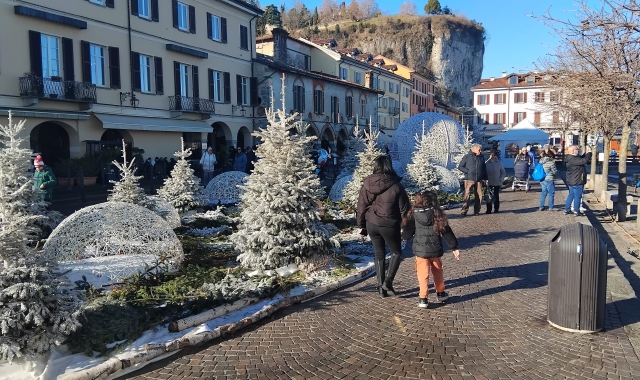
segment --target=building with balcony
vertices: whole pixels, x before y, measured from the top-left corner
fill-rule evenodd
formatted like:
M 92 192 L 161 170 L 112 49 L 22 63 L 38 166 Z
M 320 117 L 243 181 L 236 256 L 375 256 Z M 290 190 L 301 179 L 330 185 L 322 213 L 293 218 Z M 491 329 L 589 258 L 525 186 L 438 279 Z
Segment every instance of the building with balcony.
M 381 60 L 383 67 L 390 67 L 394 73 L 412 82 L 412 87 L 410 91 L 409 102 L 408 104 L 410 117 L 423 112 L 435 112 L 435 82 L 429 80 L 424 76 L 418 73 L 413 69 L 398 62 L 381 55 L 374 56 L 374 60 Z
M 479 114 L 480 126 L 486 130 L 485 134 L 488 139 L 509 129 L 524 119 L 528 119 L 532 124 L 550 134 L 550 144 L 559 145 L 562 139 L 567 144 L 578 144 L 580 136 L 579 123 L 572 121 L 571 116 L 553 107 L 557 94 L 549 90 L 545 83 L 546 74 L 533 72 L 521 74 L 508 74 L 504 71 L 499 79 L 494 77 L 481 80 L 480 84 L 471 88 L 474 95 L 474 107 Z
M 357 121 L 361 128 L 377 115 L 377 100 L 382 91 L 365 86 L 365 74 L 363 70 L 360 83 L 347 80 L 313 69 L 329 66 L 326 62 L 336 62 L 324 53 L 324 48 L 304 39 L 293 38 L 283 29 L 276 28 L 271 31 L 272 34 L 258 38 L 256 43 L 257 57 L 254 63 L 254 73 L 258 82 L 258 94 L 261 104 L 257 108 L 256 129 L 266 126 L 265 110 L 271 106 L 273 88 L 273 106 L 277 109 L 282 107 L 282 96 L 280 92 L 284 73 L 286 90 L 284 107 L 288 113 L 299 113 L 307 134 L 318 137 L 317 146 L 329 147 L 334 151 L 340 151 L 348 145 L 348 141 L 353 138 L 352 131 Z
M 328 74 L 352 82 L 383 91 L 378 97 L 378 113 L 372 117 L 372 123 L 388 136 L 392 135 L 394 130 L 405 120 L 410 117 L 410 109 L 409 105 L 412 83 L 410 79 L 402 77 L 396 73 L 397 69 L 394 65 L 386 65 L 384 61 L 374 59 L 372 54 L 364 53 L 356 49 L 338 49 L 336 40 L 331 39 L 315 40 L 309 41 L 319 48 L 316 57 L 312 57 L 312 70 Z
M 228 145 L 252 145 L 253 107 L 257 102 L 257 85 L 252 76 L 252 60 L 255 56 L 255 20 L 263 11 L 240 0 L 136 0 L 126 1 L 104 0 L 69 0 L 53 2 L 49 0 L 0 1 L 0 34 L 6 37 L 0 41 L 2 53 L 0 83 L 3 89 L 0 99 L 0 111 L 4 116 L 11 109 L 16 119 L 27 118 L 25 141 L 51 165 L 61 158 L 80 156 L 98 149 L 106 143 L 124 139 L 128 144 L 145 150 L 144 156 L 170 156 L 179 149 L 181 136 L 195 151 L 193 158 L 198 158 L 203 146 L 211 144 L 216 150 L 228 149 Z

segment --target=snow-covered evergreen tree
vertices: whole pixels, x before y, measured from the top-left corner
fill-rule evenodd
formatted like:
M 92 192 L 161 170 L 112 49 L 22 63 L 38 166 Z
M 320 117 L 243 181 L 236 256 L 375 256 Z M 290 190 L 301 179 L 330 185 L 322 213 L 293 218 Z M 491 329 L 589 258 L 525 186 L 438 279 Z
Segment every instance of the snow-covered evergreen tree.
M 189 163 L 186 159 L 191 155 L 191 149 L 185 147 L 183 138 L 181 138 L 181 150 L 173 154 L 179 159 L 171 173 L 171 177 L 166 179 L 162 188 L 158 189 L 158 196 L 172 204 L 178 211 L 182 213 L 195 207 L 206 205 L 208 200 L 200 183 L 200 179 L 195 174 Z
M 431 146 L 428 141 L 423 127 L 423 131 L 421 137 L 415 136 L 416 142 L 416 148 L 412 156 L 412 163 L 407 165 L 407 174 L 403 179 L 403 184 L 408 193 L 414 194 L 419 192 L 428 191 L 437 191 L 439 188 L 437 174 L 430 156 Z
M 470 152 L 471 148 L 473 144 L 473 136 L 467 127 L 465 131 L 465 136 L 464 134 L 462 143 L 458 144 L 458 152 L 454 155 L 453 160 L 456 166 L 453 170 L 461 179 L 464 178 L 464 173 L 457 169 L 457 167 L 461 161 L 464 156 L 465 155 Z
M 113 201 L 131 203 L 152 209 L 154 205 L 148 198 L 144 191 L 139 184 L 139 180 L 144 177 L 135 175 L 135 158 L 134 156 L 130 162 L 127 162 L 126 149 L 126 143 L 122 140 L 123 147 L 122 150 L 123 163 L 121 164 L 114 160 L 113 163 L 121 172 L 121 177 L 120 181 L 109 181 L 114 184 L 114 186 L 108 199 L 109 201 Z
M 365 178 L 373 173 L 374 160 L 379 156 L 385 154 L 378 148 L 377 141 L 380 132 L 373 129 L 370 121 L 368 130 L 364 130 L 364 138 L 356 137 L 364 146 L 364 150 L 357 153 L 358 161 L 358 165 L 353 174 L 353 179 L 345 188 L 343 201 L 347 202 L 355 207 L 361 187 Z
M 354 128 L 353 126 L 352 135 L 355 137 L 349 142 L 349 146 L 347 150 L 347 154 L 342 158 L 341 163 L 342 168 L 341 172 L 337 176 L 336 181 L 344 177 L 353 175 L 358 163 L 358 159 L 357 154 L 365 150 L 365 146 L 361 137 L 362 130 L 359 127 L 358 121 L 359 117 L 356 116 L 356 122 Z
M 24 125 L 25 120 L 13 125 L 11 112 L 9 115 L 9 125 L 0 125 L 0 135 L 3 146 L 0 150 L 0 257 L 2 261 L 0 265 L 0 360 L 12 360 L 16 357 L 25 357 L 32 358 L 46 352 L 52 347 L 61 343 L 68 334 L 78 326 L 77 320 L 80 300 L 70 291 L 61 277 L 54 272 L 54 263 L 47 262 L 33 249 L 28 246 L 29 236 L 37 229 L 33 223 L 48 218 L 42 215 L 46 206 L 34 188 L 30 168 L 30 151 L 19 147 L 20 143 L 19 134 Z
M 297 114 L 287 115 L 285 111 L 285 82 L 283 74 L 282 83 L 282 109 L 274 110 L 273 95 L 271 107 L 266 114 L 268 126 L 253 134 L 262 140 L 256 152 L 258 159 L 253 172 L 243 187 L 245 191 L 241 198 L 242 209 L 238 231 L 230 237 L 240 254 L 238 259 L 244 267 L 261 270 L 272 269 L 294 263 L 299 264 L 311 259 L 328 254 L 331 248 L 339 246 L 339 242 L 332 237 L 330 231 L 320 221 L 318 200 L 324 198 L 324 192 L 315 173 L 315 165 L 310 157 L 309 144 L 316 137 L 306 137 L 301 121 L 296 120 Z
M 29 149 L 20 148 L 24 139 L 18 137 L 27 120 L 22 120 L 14 124 L 12 118 L 12 112 L 9 110 L 8 125 L 0 125 L 0 162 L 4 175 L 4 193 L 7 194 L 2 206 L 5 210 L 15 216 L 15 221 L 20 225 L 19 229 L 25 228 L 26 239 L 31 243 L 39 240 L 55 228 L 63 218 L 59 212 L 47 210 L 48 203 L 42 200 L 42 190 L 34 188 L 32 180 L 33 176 L 32 171 L 31 157 L 33 152 Z M 7 250 L 0 241 L 0 258 L 6 261 L 5 255 L 11 255 L 11 250 Z

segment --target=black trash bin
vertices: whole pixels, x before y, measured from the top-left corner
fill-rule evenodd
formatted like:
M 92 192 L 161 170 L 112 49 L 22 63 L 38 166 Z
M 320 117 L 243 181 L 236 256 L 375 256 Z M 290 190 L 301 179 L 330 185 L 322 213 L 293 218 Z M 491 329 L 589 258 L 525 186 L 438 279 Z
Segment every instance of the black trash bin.
M 592 226 L 576 223 L 563 226 L 550 242 L 548 278 L 548 322 L 555 327 L 568 331 L 588 333 L 601 330 L 604 325 L 604 315 L 606 299 L 607 255 L 607 246 L 599 237 L 597 230 Z

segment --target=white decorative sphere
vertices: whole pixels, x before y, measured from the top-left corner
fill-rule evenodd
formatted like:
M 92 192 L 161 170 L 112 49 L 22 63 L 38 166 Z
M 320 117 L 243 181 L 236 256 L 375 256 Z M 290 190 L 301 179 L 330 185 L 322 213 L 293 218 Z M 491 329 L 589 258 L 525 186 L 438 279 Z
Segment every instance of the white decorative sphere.
M 465 133 L 464 129 L 453 119 L 446 115 L 437 113 L 428 112 L 418 114 L 404 121 L 397 129 L 394 133 L 388 146 L 393 162 L 398 161 L 403 167 L 412 162 L 412 155 L 415 150 L 416 142 L 416 137 L 421 138 L 423 131 L 423 127 L 433 154 L 432 158 L 435 164 L 448 168 L 454 168 L 453 157 L 457 152 L 463 140 Z
M 346 187 L 353 179 L 353 175 L 347 175 L 340 178 L 335 182 L 330 191 L 329 195 L 329 199 L 334 202 L 337 202 L 342 200 L 344 196 L 344 191 Z
M 402 163 L 396 160 L 393 160 L 392 162 L 392 166 L 395 171 L 398 175 L 398 176 L 403 177 L 406 175 L 406 164 L 402 164 Z
M 228 171 L 230 172 L 225 172 L 213 178 L 206 187 L 205 192 L 210 202 L 223 204 L 240 202 L 241 196 L 245 191 L 237 185 L 244 185 L 248 176 L 246 173 L 238 171 Z
M 176 208 L 172 204 L 160 197 L 156 196 L 149 196 L 148 199 L 154 203 L 155 207 L 155 212 L 165 220 L 173 230 L 174 229 L 181 226 L 181 219 L 179 214 Z
M 63 270 L 78 271 L 107 278 L 112 281 L 118 281 L 134 274 L 139 270 L 144 271 L 146 266 L 152 267 L 163 257 L 169 270 L 176 269 L 183 259 L 183 251 L 179 240 L 167 222 L 155 213 L 144 207 L 129 203 L 111 201 L 83 208 L 66 218 L 52 232 L 43 248 L 44 255 L 60 263 Z M 75 279 L 74 273 L 68 273 L 69 279 Z
M 450 193 L 457 193 L 460 188 L 460 178 L 453 172 L 443 167 L 438 165 L 434 165 L 434 167 L 438 181 L 440 191 L 444 191 Z

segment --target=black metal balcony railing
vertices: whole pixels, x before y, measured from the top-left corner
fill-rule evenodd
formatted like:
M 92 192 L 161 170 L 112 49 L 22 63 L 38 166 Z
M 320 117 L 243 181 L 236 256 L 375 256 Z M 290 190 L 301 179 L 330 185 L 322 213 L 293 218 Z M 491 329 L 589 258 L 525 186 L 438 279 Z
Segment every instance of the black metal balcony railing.
M 88 82 L 65 81 L 60 79 L 53 78 L 46 78 L 31 76 L 19 78 L 19 82 L 20 96 L 24 97 L 28 97 L 80 102 L 93 103 L 97 103 L 97 98 L 96 85 Z
M 397 107 L 389 107 L 389 114 L 394 115 L 398 115 L 399 113 L 399 108 Z
M 215 113 L 215 103 L 213 100 L 201 98 L 194 98 L 182 96 L 169 96 L 169 109 L 172 111 L 178 111 L 193 112 L 207 114 L 211 114 Z

